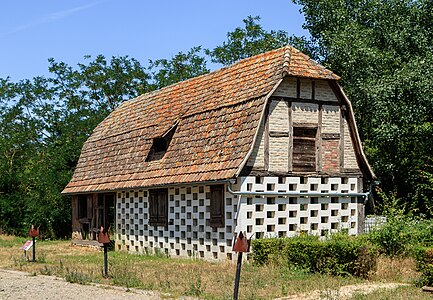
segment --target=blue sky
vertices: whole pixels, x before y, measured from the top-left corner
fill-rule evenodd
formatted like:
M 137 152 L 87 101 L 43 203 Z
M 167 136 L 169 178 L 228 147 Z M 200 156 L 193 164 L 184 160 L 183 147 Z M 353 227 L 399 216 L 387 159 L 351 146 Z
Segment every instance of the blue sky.
M 191 47 L 201 45 L 206 48 L 213 48 L 226 40 L 226 33 L 244 24 L 242 20 L 249 15 L 261 17 L 261 24 L 267 30 L 284 30 L 290 34 L 303 35 L 309 34 L 301 28 L 304 20 L 297 7 L 289 0 L 226 0 L 212 1 L 186 0 L 182 1 L 166 0 L 153 1 L 139 0 L 39 0 L 3 1 L 0 8 L 0 79 L 10 76 L 12 81 L 48 74 L 48 58 L 52 57 L 57 61 L 62 61 L 74 66 L 79 62 L 84 62 L 83 55 L 95 55 L 102 54 L 107 57 L 128 55 L 137 59 L 146 66 L 149 59 L 169 58 L 180 51 L 187 52 Z

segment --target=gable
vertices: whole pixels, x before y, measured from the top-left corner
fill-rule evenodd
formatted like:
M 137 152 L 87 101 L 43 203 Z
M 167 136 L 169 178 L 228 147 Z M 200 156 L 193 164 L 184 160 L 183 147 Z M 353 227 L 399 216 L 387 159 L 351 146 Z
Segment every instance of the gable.
M 363 175 L 369 180 L 374 177 L 363 152 L 358 135 L 351 105 L 339 86 L 335 81 L 286 77 L 275 90 L 269 99 L 265 114 L 261 121 L 258 135 L 251 154 L 242 173 L 255 175 L 272 174 L 280 176 L 287 176 L 288 174 L 307 175 L 342 176 L 349 174 Z

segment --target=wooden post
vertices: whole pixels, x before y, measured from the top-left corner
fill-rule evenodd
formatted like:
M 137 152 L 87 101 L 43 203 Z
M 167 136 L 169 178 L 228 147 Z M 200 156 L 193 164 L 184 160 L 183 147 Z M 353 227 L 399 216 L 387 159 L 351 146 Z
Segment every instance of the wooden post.
M 32 262 L 35 262 L 36 258 L 35 253 L 36 252 L 35 249 L 36 247 L 35 238 L 34 236 L 32 237 L 33 243 L 33 253 Z
M 234 300 L 238 300 L 238 296 L 240 277 L 242 262 L 242 260 L 243 252 L 239 252 L 238 255 L 237 266 L 235 280 L 234 293 L 233 298 Z
M 107 278 L 108 278 L 108 252 L 107 254 L 108 250 L 108 244 L 106 243 L 103 244 L 104 250 L 104 277 Z

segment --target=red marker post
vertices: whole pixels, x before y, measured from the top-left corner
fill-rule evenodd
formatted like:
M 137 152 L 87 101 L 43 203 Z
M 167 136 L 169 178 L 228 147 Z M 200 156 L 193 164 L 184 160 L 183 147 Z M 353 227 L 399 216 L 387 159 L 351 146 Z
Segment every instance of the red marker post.
M 35 262 L 36 260 L 36 252 L 35 250 L 36 246 L 35 239 L 38 235 L 39 237 L 39 227 L 37 228 L 34 227 L 34 225 L 32 225 L 30 230 L 29 231 L 29 236 L 32 237 L 33 247 L 33 253 L 32 262 Z
M 108 245 L 110 244 L 110 240 L 109 233 L 110 227 L 109 227 L 105 229 L 101 225 L 100 231 L 98 234 L 98 242 L 103 244 L 104 250 L 104 277 L 107 278 L 108 276 Z
M 234 294 L 233 298 L 234 300 L 238 300 L 239 283 L 242 263 L 242 257 L 244 252 L 249 252 L 249 248 L 250 244 L 246 237 L 246 233 L 244 233 L 240 232 L 239 235 L 235 235 L 235 242 L 233 248 L 233 252 L 238 252 L 238 256 L 236 273 L 234 290 Z

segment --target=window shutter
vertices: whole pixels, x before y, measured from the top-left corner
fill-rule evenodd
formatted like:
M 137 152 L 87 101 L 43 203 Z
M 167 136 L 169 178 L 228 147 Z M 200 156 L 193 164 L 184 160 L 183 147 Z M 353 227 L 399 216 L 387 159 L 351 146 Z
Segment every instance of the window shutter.
M 153 226 L 166 226 L 168 219 L 168 193 L 167 189 L 156 189 L 152 190 L 149 190 L 149 224 Z
M 215 185 L 210 187 L 211 192 L 210 207 L 210 223 L 211 227 L 224 227 L 225 222 L 224 221 L 224 185 Z
M 158 222 L 158 202 L 156 190 L 150 190 L 149 193 L 149 224 L 152 225 Z
M 168 216 L 168 197 L 167 190 L 165 189 L 162 189 L 158 190 L 158 225 L 163 226 L 165 226 L 167 222 Z

